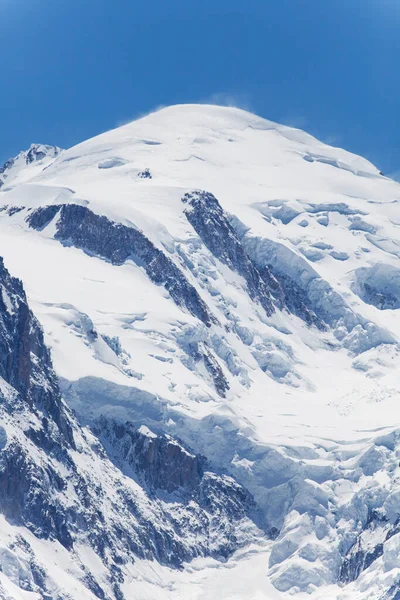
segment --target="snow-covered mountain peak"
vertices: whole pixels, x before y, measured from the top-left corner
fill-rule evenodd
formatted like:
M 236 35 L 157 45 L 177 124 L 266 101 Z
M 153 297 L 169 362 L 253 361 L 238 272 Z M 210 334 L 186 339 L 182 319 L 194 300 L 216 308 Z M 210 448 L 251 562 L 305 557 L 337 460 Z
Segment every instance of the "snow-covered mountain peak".
M 81 424 L 89 425 L 104 446 L 105 455 L 130 478 L 158 489 L 157 502 L 181 500 L 174 525 L 181 531 L 188 495 L 201 507 L 194 515 L 194 529 L 206 515 L 213 523 L 220 489 L 224 515 L 239 517 L 227 554 L 264 537 L 265 547 L 256 556 L 271 555 L 264 568 L 277 590 L 267 593 L 281 599 L 287 591 L 321 594 L 320 587 L 339 599 L 338 583 L 368 599 L 368 578 L 375 578 L 374 598 L 392 599 L 396 576 L 392 555 L 395 551 L 399 439 L 397 373 L 400 367 L 400 235 L 400 185 L 382 176 L 367 160 L 321 142 L 306 133 L 271 122 L 239 109 L 204 105 L 182 105 L 165 108 L 50 157 L 22 164 L 11 185 L 3 186 L 0 211 L 0 251 L 12 273 L 22 279 L 32 308 L 44 330 L 65 400 L 75 409 Z M 212 527 L 212 539 L 202 536 L 201 555 L 216 556 Z M 172 554 L 164 546 L 177 538 L 165 537 L 156 559 L 168 563 Z M 135 582 L 121 597 L 135 596 Z M 34 147 L 32 156 L 40 157 L 42 149 Z M 181 550 L 188 538 L 179 537 Z M 13 309 L 6 296 L 3 306 Z M 139 466 L 148 474 L 143 481 Z
M 0 189 L 7 183 L 7 187 L 27 181 L 39 173 L 50 164 L 52 160 L 60 154 L 61 149 L 56 146 L 32 143 L 28 150 L 20 152 L 17 156 L 6 161 L 0 169 Z
M 280 153 L 297 152 L 301 157 L 310 162 L 323 162 L 351 170 L 378 175 L 377 169 L 366 160 L 341 149 L 330 147 L 303 131 L 272 122 L 241 109 L 221 106 L 188 104 L 172 106 L 158 110 L 134 121 L 79 144 L 66 152 L 64 160 L 84 154 L 115 152 L 119 149 L 127 152 L 131 149 L 147 151 L 147 153 L 163 153 L 166 143 L 171 151 L 176 147 L 182 152 L 191 153 L 187 156 L 205 160 L 202 154 L 224 152 L 217 164 L 224 166 L 223 156 L 228 161 L 232 158 L 252 159 L 266 167 L 272 159 L 279 160 Z
M 60 154 L 61 150 L 58 146 L 52 146 L 41 144 L 36 144 L 32 143 L 28 151 L 20 153 L 25 157 L 26 164 L 30 164 L 35 161 L 41 161 L 46 158 L 54 158 Z

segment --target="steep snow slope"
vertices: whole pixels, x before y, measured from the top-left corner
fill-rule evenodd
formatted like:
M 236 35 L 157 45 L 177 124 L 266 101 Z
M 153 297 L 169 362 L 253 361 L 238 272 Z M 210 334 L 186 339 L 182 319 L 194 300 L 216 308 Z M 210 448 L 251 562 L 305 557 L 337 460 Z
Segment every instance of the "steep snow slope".
M 400 188 L 366 160 L 321 143 L 304 132 L 284 127 L 237 109 L 193 105 L 170 107 L 64 151 L 28 180 L 24 170 L 1 190 L 0 251 L 12 272 L 23 280 L 32 308 L 44 329 L 65 399 L 101 439 L 111 460 L 120 466 L 125 452 L 110 434 L 110 420 L 177 438 L 208 460 L 215 473 L 229 473 L 254 496 L 270 556 L 266 558 L 265 549 L 245 560 L 265 563 L 265 578 L 259 579 L 259 598 L 276 595 L 268 587 L 271 581 L 280 592 L 306 592 L 325 597 L 394 598 L 397 591 L 397 494 L 399 325 Z M 161 566 L 155 581 L 167 588 L 171 576 Z M 183 576 L 171 598 L 187 592 Z

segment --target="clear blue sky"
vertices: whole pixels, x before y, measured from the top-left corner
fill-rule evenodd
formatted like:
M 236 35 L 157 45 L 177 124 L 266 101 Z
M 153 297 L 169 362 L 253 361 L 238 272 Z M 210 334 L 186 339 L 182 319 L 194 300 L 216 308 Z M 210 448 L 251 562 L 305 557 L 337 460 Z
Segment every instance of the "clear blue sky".
M 398 0 L 21 0 L 0 0 L 0 163 L 35 141 L 67 147 L 163 105 L 188 102 L 232 102 L 268 118 L 303 128 L 324 140 L 366 156 L 387 174 L 400 170 L 400 4 Z

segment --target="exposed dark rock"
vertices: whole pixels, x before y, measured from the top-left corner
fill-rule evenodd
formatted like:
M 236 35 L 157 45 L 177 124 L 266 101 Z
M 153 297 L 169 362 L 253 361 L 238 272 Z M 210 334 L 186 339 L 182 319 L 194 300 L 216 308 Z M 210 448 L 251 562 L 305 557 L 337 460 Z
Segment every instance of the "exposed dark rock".
M 226 378 L 220 365 L 217 360 L 209 350 L 205 349 L 203 356 L 204 363 L 207 370 L 211 376 L 213 380 L 216 389 L 218 393 L 221 397 L 225 397 L 226 393 L 229 389 L 229 384 Z
M 379 599 L 380 600 L 400 600 L 400 584 L 398 583 L 390 587 L 390 589 L 382 595 Z
M 72 446 L 73 440 L 72 430 L 63 414 L 60 394 L 56 378 L 52 366 L 49 352 L 44 343 L 43 331 L 27 305 L 26 296 L 20 281 L 10 276 L 4 265 L 3 261 L 0 257 L 0 283 L 1 287 L 0 300 L 0 376 L 21 395 L 33 411 L 40 411 L 41 416 L 46 419 L 51 419 L 58 427 L 60 432 Z
M 180 494 L 197 495 L 207 464 L 205 458 L 198 456 L 186 449 L 180 442 L 165 435 L 157 435 L 143 427 L 138 429 L 129 423 L 121 423 L 101 417 L 94 427 L 94 430 L 114 458 L 122 466 L 129 467 L 130 471 L 145 485 L 153 492 L 163 490 L 169 493 L 179 492 Z
M 366 569 L 378 558 L 383 555 L 383 544 L 379 543 L 374 547 L 372 551 L 367 551 L 363 549 L 361 540 L 358 540 L 344 560 L 340 570 L 339 581 L 343 583 L 349 583 L 356 580 L 362 572 Z
M 203 191 L 196 191 L 185 194 L 181 201 L 187 205 L 185 212 L 186 217 L 211 253 L 222 262 L 242 276 L 246 282 L 250 297 L 261 304 L 269 316 L 275 311 L 274 302 L 281 303 L 282 299 L 282 292 L 279 283 L 267 267 L 260 273 L 248 256 L 218 201 L 213 194 Z
M 0 169 L 0 174 L 4 174 L 3 173 L 14 165 L 15 161 L 12 157 L 11 159 L 7 160 Z
M 147 168 L 143 169 L 145 170 L 139 172 L 138 174 L 138 178 L 147 179 L 152 179 L 152 175 L 149 169 Z
M 32 144 L 26 154 L 25 160 L 27 165 L 33 162 L 42 160 L 49 155 L 55 157 L 60 153 L 60 149 L 55 146 L 47 146 L 39 144 Z
M 7 213 L 9 216 L 13 216 L 13 215 L 18 213 L 24 210 L 25 207 L 17 206 L 13 206 L 8 208 Z
M 214 546 L 213 539 L 218 540 L 217 548 L 210 551 L 213 556 L 228 556 L 236 545 L 240 544 L 236 525 L 245 519 L 256 518 L 257 514 L 255 502 L 250 493 L 229 476 L 213 473 L 209 464 L 205 457 L 197 455 L 180 442 L 167 435 L 158 435 L 143 427 L 136 429 L 129 423 L 120 423 L 102 416 L 94 425 L 94 430 L 106 449 L 108 454 L 119 468 L 140 483 L 153 499 L 159 498 L 167 506 L 171 503 L 181 505 L 179 510 L 184 519 L 174 522 L 174 527 L 180 531 L 183 525 L 187 530 L 187 534 L 193 533 L 199 535 L 199 551 L 203 544 L 201 530 L 205 524 L 210 536 L 208 543 Z M 174 560 L 180 557 L 178 553 Z
M 157 284 L 165 287 L 179 306 L 184 306 L 195 316 L 209 326 L 214 319 L 196 290 L 187 280 L 182 271 L 161 251 L 154 246 L 143 233 L 135 229 L 111 221 L 105 217 L 96 215 L 85 207 L 74 205 L 52 205 L 47 207 L 36 209 L 27 217 L 27 221 L 31 227 L 37 230 L 42 230 L 59 214 L 56 229 L 55 238 L 68 245 L 72 245 L 109 260 L 114 264 L 122 264 L 130 258 L 143 267 L 152 281 Z M 218 394 L 223 397 L 230 386 L 217 360 L 207 348 L 200 349 L 196 346 L 196 360 L 202 360 L 212 379 Z
M 206 458 L 185 447 L 182 442 L 167 435 L 158 435 L 143 427 L 136 429 L 129 423 L 120 423 L 102 416 L 94 426 L 94 430 L 112 458 L 120 468 L 132 476 L 143 485 L 153 497 L 158 495 L 165 500 L 177 501 L 177 499 L 186 503 L 191 499 L 198 503 L 198 510 L 206 511 L 209 517 L 222 520 L 219 527 L 224 527 L 223 520 L 228 518 L 232 523 L 255 513 L 256 507 L 253 499 L 249 492 L 228 476 L 211 473 L 211 467 Z
M 284 293 L 284 302 L 287 309 L 293 314 L 305 321 L 308 325 L 312 325 L 323 331 L 327 329 L 327 328 L 322 315 L 317 315 L 306 292 L 298 285 L 294 279 L 282 273 L 275 272 L 275 276 L 279 281 Z
M 389 530 L 386 516 L 375 510 L 371 510 L 365 528 L 360 534 L 353 545 L 347 553 L 340 568 L 339 579 L 340 583 L 349 583 L 356 580 L 362 572 L 366 569 L 377 559 L 383 554 L 384 542 L 398 532 L 398 526 L 392 526 Z M 364 538 L 374 531 L 376 541 L 375 545 L 371 546 L 364 542 Z
M 62 205 L 51 205 L 44 207 L 40 207 L 31 212 L 27 219 L 28 224 L 33 228 L 38 231 L 40 231 L 49 225 L 50 223 L 60 210 Z

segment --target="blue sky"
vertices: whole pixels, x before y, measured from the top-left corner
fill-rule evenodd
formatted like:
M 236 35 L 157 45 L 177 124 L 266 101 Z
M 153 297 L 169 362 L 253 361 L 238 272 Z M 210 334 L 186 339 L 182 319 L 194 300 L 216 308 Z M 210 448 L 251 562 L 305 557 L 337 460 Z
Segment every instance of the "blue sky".
M 232 103 L 268 118 L 303 128 L 323 140 L 366 156 L 386 173 L 400 171 L 400 74 L 400 3 L 396 0 L 133 0 L 0 0 L 0 82 L 0 163 L 35 141 L 67 147 L 163 105 L 186 102 Z

